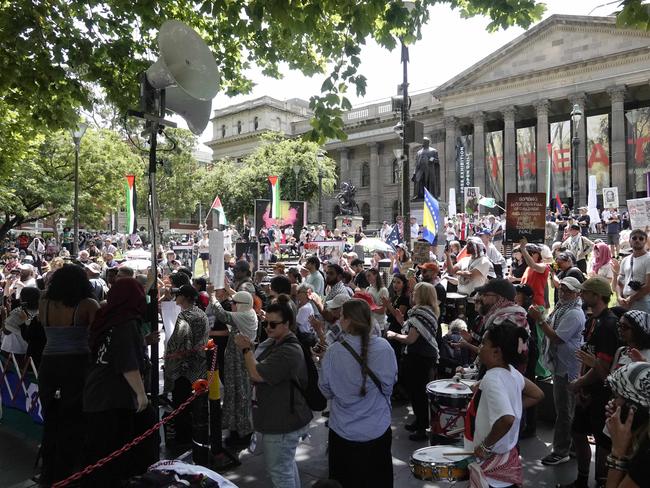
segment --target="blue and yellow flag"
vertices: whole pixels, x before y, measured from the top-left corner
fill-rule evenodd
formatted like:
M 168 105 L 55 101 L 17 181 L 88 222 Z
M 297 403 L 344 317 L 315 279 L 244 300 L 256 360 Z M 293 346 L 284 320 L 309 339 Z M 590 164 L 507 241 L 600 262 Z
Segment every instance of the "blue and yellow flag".
M 431 244 L 435 244 L 436 242 L 438 231 L 440 228 L 440 214 L 438 201 L 431 195 L 429 191 L 425 188 L 423 216 L 423 238 L 427 240 Z

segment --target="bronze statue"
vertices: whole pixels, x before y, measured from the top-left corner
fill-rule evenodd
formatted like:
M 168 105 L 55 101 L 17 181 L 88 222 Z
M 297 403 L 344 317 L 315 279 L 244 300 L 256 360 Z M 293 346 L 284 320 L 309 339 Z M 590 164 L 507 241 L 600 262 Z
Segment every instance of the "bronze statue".
M 356 187 L 348 182 L 343 182 L 341 185 L 340 192 L 336 195 L 336 199 L 340 206 L 340 211 L 341 215 L 354 215 L 355 207 L 357 211 L 360 211 L 355 199 Z
M 430 139 L 424 136 L 422 147 L 417 153 L 415 159 L 415 169 L 411 179 L 414 183 L 414 195 L 412 200 L 424 199 L 424 188 L 427 188 L 435 198 L 439 198 L 440 194 L 440 163 L 437 149 L 430 147 Z

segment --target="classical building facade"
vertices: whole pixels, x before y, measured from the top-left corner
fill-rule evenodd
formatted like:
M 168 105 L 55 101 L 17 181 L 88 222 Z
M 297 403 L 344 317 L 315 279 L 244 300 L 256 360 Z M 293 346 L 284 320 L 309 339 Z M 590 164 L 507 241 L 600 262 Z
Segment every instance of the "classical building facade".
M 650 166 L 650 32 L 616 28 L 615 18 L 553 15 L 505 46 L 432 91 L 412 96 L 411 116 L 424 124 L 424 133 L 439 152 L 441 167 L 441 200 L 444 209 L 452 187 L 459 204 L 465 187 L 479 187 L 482 194 L 503 202 L 509 192 L 545 192 L 550 181 L 551 196 L 573 204 L 575 185 L 578 204 L 587 204 L 589 175 L 595 176 L 599 195 L 605 187 L 617 187 L 622 206 L 627 198 L 646 196 L 646 174 Z M 390 98 L 383 102 L 355 108 L 345 114 L 346 141 L 329 141 L 324 148 L 338 162 L 341 181 L 350 181 L 358 188 L 357 199 L 367 224 L 375 228 L 384 220 L 391 220 L 400 212 L 400 164 L 396 151 L 402 146 L 393 128 L 400 116 L 392 112 Z M 236 157 L 252 147 L 227 132 L 236 118 L 248 113 L 237 104 L 214 114 L 215 138 L 210 144 L 217 158 L 225 156 Z M 291 137 L 309 131 L 309 112 L 292 114 L 284 132 Z M 324 199 L 324 220 L 331 225 L 338 210 L 333 199 Z M 571 113 L 576 105 L 583 115 L 579 125 L 572 124 Z M 259 103 L 258 110 L 274 113 L 277 108 Z M 414 144 L 410 151 L 411 170 L 418 146 Z M 226 125 L 226 136 L 220 145 L 218 136 Z M 576 169 L 576 184 L 572 185 L 572 164 Z

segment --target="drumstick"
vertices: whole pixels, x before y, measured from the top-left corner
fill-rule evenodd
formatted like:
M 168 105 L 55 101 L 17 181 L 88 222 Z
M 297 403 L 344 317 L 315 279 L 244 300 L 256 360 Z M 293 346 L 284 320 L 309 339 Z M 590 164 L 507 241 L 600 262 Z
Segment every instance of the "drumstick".
M 443 456 L 463 456 L 474 455 L 474 452 L 447 452 L 443 453 Z

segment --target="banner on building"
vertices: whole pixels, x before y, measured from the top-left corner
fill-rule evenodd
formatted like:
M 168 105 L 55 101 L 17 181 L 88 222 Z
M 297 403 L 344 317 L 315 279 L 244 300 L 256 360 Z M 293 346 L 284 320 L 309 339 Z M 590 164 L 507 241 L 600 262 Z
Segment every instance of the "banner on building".
M 550 137 L 552 149 L 551 195 L 558 195 L 563 200 L 568 199 L 571 195 L 571 124 L 569 120 L 555 122 L 550 124 Z
M 526 238 L 530 242 L 544 243 L 545 233 L 546 193 L 508 193 L 506 204 L 506 241 L 515 243 L 519 242 L 522 238 Z
M 258 242 L 235 242 L 235 257 L 236 261 L 241 261 L 239 260 L 247 261 L 250 265 L 251 270 L 255 270 L 259 269 L 259 253 Z
M 587 166 L 588 176 L 596 176 L 597 188 L 604 188 L 610 186 L 610 148 L 609 125 L 609 114 L 602 114 L 586 117 L 587 151 Z
M 609 187 L 607 188 L 603 188 L 603 208 L 607 209 L 608 208 L 619 208 L 619 200 L 618 187 Z
M 480 191 L 480 187 L 464 187 L 464 201 L 463 212 L 468 215 L 473 215 L 478 214 L 479 207 Z
M 636 109 L 627 111 L 625 114 L 627 126 L 627 146 L 626 156 L 628 176 L 628 193 L 636 195 L 640 192 L 646 192 L 646 180 L 645 173 L 650 170 L 650 107 Z
M 634 229 L 641 229 L 647 231 L 650 226 L 650 198 L 643 198 L 639 199 L 628 199 L 627 204 L 630 220 L 631 227 Z
M 530 126 L 516 129 L 517 174 L 517 193 L 531 193 L 537 191 L 537 166 L 536 143 L 536 130 L 535 126 Z
M 458 174 L 457 187 L 459 190 L 460 194 L 463 194 L 464 188 L 473 186 L 473 135 L 471 134 L 458 136 L 456 139 L 456 167 Z
M 492 197 L 498 202 L 504 202 L 504 184 L 503 161 L 503 130 L 485 133 L 485 157 L 487 177 L 486 180 L 487 181 L 486 196 Z

